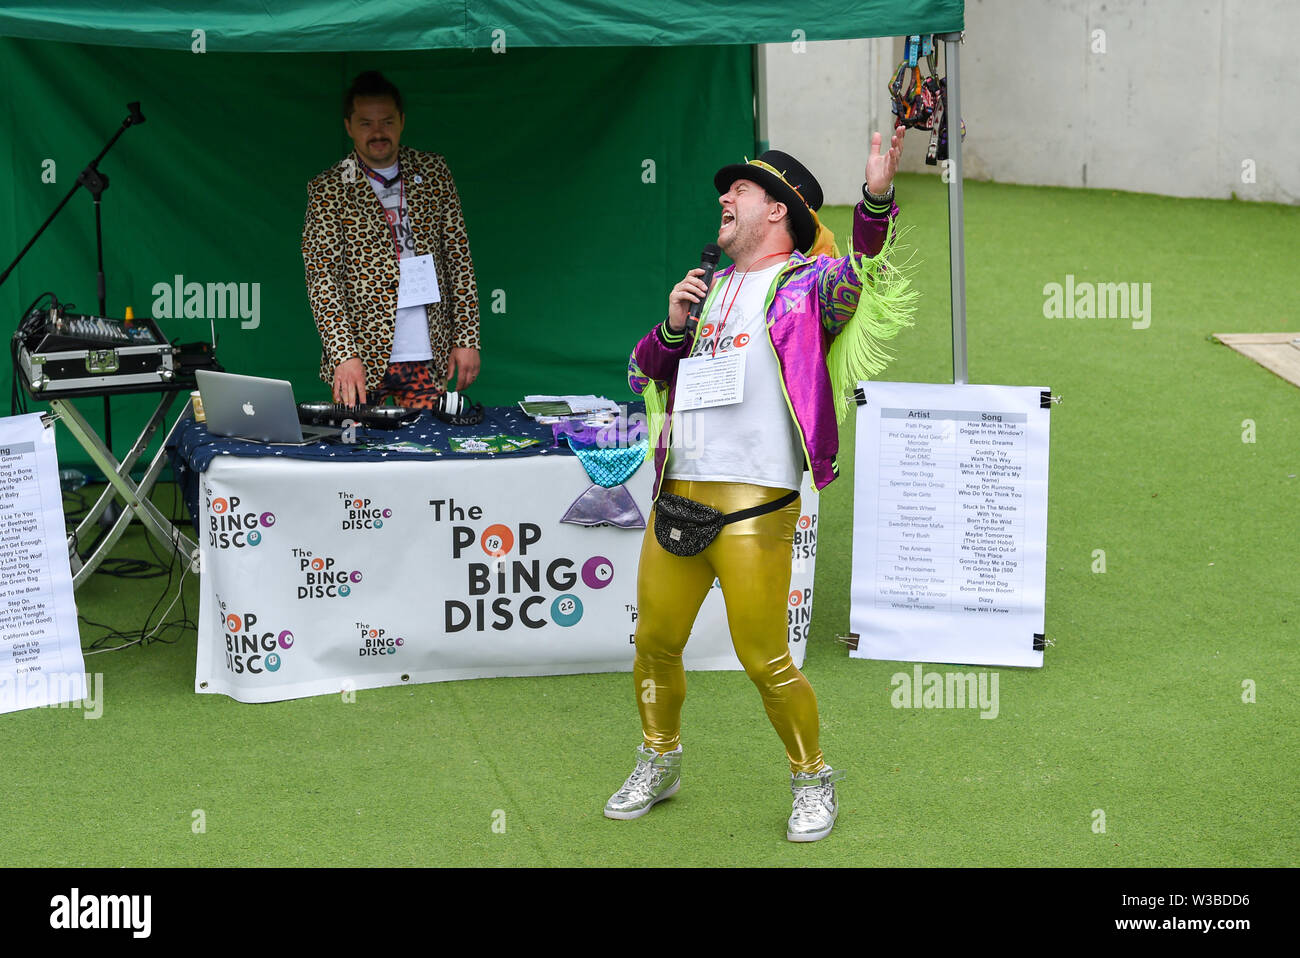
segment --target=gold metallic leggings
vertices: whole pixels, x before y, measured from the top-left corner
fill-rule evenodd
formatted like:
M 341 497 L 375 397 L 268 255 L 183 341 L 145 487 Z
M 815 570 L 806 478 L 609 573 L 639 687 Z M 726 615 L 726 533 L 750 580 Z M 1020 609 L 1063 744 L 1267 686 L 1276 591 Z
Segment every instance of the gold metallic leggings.
M 809 682 L 793 663 L 788 650 L 787 615 L 793 533 L 801 510 L 798 498 L 785 508 L 756 518 L 726 525 L 709 546 L 695 557 L 677 557 L 662 549 L 653 532 L 653 510 L 643 541 L 638 574 L 638 612 L 633 675 L 646 746 L 662 753 L 675 749 L 680 741 L 680 719 L 686 688 L 682 654 L 700 606 L 717 577 L 722 590 L 734 648 L 743 667 L 760 692 L 767 715 L 784 744 L 793 772 L 817 772 L 823 767 L 816 697 Z M 690 498 L 728 513 L 770 502 L 785 494 L 783 490 L 738 483 L 665 480 L 662 491 Z

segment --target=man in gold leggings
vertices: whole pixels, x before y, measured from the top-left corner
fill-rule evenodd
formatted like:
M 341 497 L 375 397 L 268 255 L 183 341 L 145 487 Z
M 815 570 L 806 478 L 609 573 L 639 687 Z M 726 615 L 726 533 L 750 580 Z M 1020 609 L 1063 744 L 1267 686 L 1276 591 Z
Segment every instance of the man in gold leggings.
M 640 555 L 634 684 L 644 732 L 634 771 L 604 807 L 607 818 L 637 819 L 679 789 L 682 754 L 680 718 L 686 688 L 682 656 L 695 617 L 716 577 L 722 591 L 734 648 L 787 752 L 794 800 L 786 838 L 802 843 L 828 836 L 839 812 L 834 783 L 843 774 L 826 764 L 820 747 L 817 697 L 789 654 L 786 616 L 799 488 L 806 468 L 819 490 L 835 478 L 838 431 L 834 396 L 849 388 L 847 380 L 880 371 L 888 357 L 879 347 L 905 325 L 911 300 L 883 264 L 893 248 L 893 180 L 904 135 L 901 126 L 883 153 L 879 133 L 873 138 L 861 203 L 854 210 L 853 252 L 843 258 L 816 212 L 822 204 L 822 188 L 798 159 L 778 151 L 719 170 L 714 180 L 722 210 L 717 244 L 734 262 L 706 287 L 702 269 L 691 270 L 670 292 L 668 316 L 638 343 L 629 366 L 629 382 L 646 400 L 653 424 L 659 411 L 667 425 L 655 433 L 655 501 Z M 731 521 L 695 555 L 665 550 L 654 530 L 666 495 L 683 497 L 730 515 L 750 509 L 759 514 Z M 741 385 L 711 392 L 701 384 L 721 378 Z M 850 362 L 836 362 L 833 344 L 852 347 Z M 702 301 L 701 322 L 690 330 L 687 311 Z

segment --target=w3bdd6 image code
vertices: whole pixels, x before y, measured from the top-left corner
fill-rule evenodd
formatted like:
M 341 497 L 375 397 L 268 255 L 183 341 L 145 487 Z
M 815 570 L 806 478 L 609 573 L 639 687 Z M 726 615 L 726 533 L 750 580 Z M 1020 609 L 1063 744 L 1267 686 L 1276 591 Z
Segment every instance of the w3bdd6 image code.
M 1114 919 L 1115 931 L 1171 931 L 1207 934 L 1213 932 L 1251 930 L 1251 919 L 1242 913 L 1250 907 L 1250 894 L 1194 893 L 1170 893 L 1161 895 L 1121 895 L 1121 906 L 1126 915 Z M 1130 913 L 1136 908 L 1152 913 L 1141 917 Z

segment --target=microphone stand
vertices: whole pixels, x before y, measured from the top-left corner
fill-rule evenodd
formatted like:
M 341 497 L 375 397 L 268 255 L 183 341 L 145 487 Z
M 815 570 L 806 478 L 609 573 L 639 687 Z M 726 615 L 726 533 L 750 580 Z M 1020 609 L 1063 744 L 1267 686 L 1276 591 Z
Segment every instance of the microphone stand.
M 11 264 L 0 275 L 1 286 L 23 258 L 71 199 L 78 189 L 84 186 L 91 195 L 94 203 L 97 253 L 97 289 L 99 316 L 107 316 L 106 281 L 104 270 L 101 209 L 102 195 L 109 185 L 109 178 L 98 169 L 98 164 L 115 144 L 128 127 L 144 123 L 146 118 L 141 113 L 139 100 L 127 104 L 129 115 L 100 152 L 81 172 L 72 188 L 31 238 Z M 112 450 L 110 398 L 104 395 L 105 446 Z M 116 503 L 108 511 L 112 514 L 116 509 Z

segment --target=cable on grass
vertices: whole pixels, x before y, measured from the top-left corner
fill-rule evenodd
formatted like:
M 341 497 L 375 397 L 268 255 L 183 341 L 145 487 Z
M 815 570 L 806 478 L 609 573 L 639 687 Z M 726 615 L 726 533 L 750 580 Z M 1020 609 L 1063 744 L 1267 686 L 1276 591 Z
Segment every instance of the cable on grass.
M 106 559 L 95 572 L 125 579 L 145 579 L 166 576 L 166 583 L 138 630 L 124 630 L 78 615 L 80 621 L 93 628 L 106 630 L 83 648 L 83 654 L 95 654 L 123 649 L 155 642 L 173 644 L 179 639 L 166 637 L 169 631 L 177 629 L 183 634 L 190 631 L 197 631 L 197 622 L 192 620 L 183 593 L 184 578 L 190 570 L 188 564 L 184 565 L 177 583 L 176 594 L 151 629 L 150 625 L 159 607 L 170 592 L 178 555 L 174 550 L 169 560 L 159 555 L 150 536 L 145 536 L 146 545 L 157 562 L 151 562 L 146 559 Z M 170 520 L 174 526 L 180 522 L 180 496 L 173 497 Z M 181 601 L 181 619 L 170 622 L 165 621 L 176 605 L 177 601 Z M 109 647 L 105 644 L 110 642 L 122 643 Z

